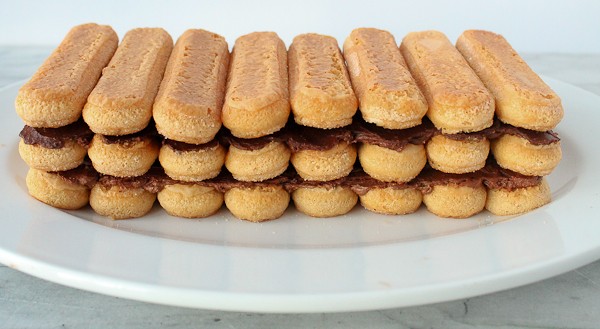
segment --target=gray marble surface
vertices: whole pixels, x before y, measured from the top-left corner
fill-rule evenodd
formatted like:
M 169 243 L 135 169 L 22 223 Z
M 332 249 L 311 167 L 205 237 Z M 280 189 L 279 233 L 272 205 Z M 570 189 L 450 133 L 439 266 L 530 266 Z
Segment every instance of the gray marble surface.
M 101 295 L 57 285 L 19 272 L 0 264 L 0 328 L 152 328 L 162 326 L 172 328 L 269 328 L 273 327 L 296 328 L 535 328 L 600 328 L 600 260 L 586 266 L 556 277 L 518 288 L 473 298 L 423 306 L 376 311 L 350 313 L 283 315 L 225 312 L 189 309 L 150 304 Z M 524 57 L 537 72 L 578 86 L 600 95 L 600 55 L 529 54 Z M 16 47 L 0 46 L 0 87 L 28 78 L 52 49 L 45 47 Z

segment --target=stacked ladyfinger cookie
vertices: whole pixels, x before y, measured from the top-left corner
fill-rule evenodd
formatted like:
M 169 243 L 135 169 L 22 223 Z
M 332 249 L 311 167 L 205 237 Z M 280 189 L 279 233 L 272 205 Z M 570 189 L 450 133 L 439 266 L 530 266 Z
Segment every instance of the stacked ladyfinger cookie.
M 76 209 L 89 204 L 98 213 L 115 219 L 139 217 L 150 211 L 156 199 L 170 215 L 195 218 L 213 215 L 224 203 L 234 216 L 253 222 L 280 218 L 292 200 L 298 210 L 312 217 L 343 216 L 358 202 L 371 211 L 387 214 L 414 213 L 423 202 L 429 211 L 443 217 L 465 218 L 486 209 L 497 215 L 520 214 L 550 202 L 550 191 L 544 177 L 556 167 L 561 157 L 560 140 L 552 130 L 564 115 L 559 97 L 530 69 L 503 37 L 487 31 L 465 31 L 455 46 L 439 31 L 409 33 L 399 47 L 390 32 L 369 28 L 355 29 L 345 41 L 342 53 L 334 37 L 307 33 L 296 37 L 288 49 L 274 32 L 256 32 L 237 38 L 230 55 L 225 38 L 204 30 L 187 30 L 173 46 L 171 37 L 162 29 L 145 28 L 129 31 L 117 48 L 117 37 L 110 27 L 88 24 L 73 28 L 62 43 L 18 94 L 15 108 L 26 124 L 21 133 L 20 155 L 31 168 L 26 178 L 30 195 L 57 208 Z

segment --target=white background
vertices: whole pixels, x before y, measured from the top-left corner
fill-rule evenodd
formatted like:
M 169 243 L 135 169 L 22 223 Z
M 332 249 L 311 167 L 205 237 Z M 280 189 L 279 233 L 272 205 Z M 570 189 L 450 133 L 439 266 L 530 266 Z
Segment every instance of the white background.
M 600 1 L 550 1 L 536 0 L 502 1 L 465 0 L 453 1 L 394 1 L 376 2 L 367 0 L 359 1 L 276 0 L 264 1 L 135 1 L 109 0 L 90 3 L 80 0 L 53 1 L 11 0 L 0 0 L 0 45 L 15 45 L 32 44 L 57 45 L 72 25 L 88 22 L 94 22 L 112 25 L 121 37 L 129 29 L 136 27 L 163 27 L 176 39 L 186 28 L 204 28 L 225 36 L 231 46 L 236 37 L 253 31 L 270 30 L 277 32 L 288 45 L 295 35 L 307 32 L 316 32 L 335 36 L 340 44 L 353 28 L 365 26 L 377 27 L 391 31 L 399 42 L 406 32 L 429 29 L 437 29 L 445 32 L 453 42 L 463 30 L 473 28 L 490 30 L 503 34 L 517 50 L 525 52 L 600 53 Z

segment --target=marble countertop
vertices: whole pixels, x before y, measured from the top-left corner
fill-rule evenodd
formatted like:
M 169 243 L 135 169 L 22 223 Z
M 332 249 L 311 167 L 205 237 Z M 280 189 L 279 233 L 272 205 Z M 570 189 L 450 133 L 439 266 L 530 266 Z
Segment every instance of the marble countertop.
M 0 264 L 0 328 L 150 328 L 162 326 L 173 328 L 268 328 L 275 327 L 298 328 L 535 328 L 599 328 L 600 322 L 600 260 L 562 275 L 536 283 L 505 291 L 467 299 L 423 306 L 376 311 L 350 313 L 281 315 L 213 311 L 162 306 L 101 295 L 62 286 L 27 275 Z M 525 58 L 536 72 L 567 82 L 600 95 L 600 55 L 526 54 Z M 18 47 L 0 46 L 0 87 L 28 78 L 52 50 L 48 47 Z

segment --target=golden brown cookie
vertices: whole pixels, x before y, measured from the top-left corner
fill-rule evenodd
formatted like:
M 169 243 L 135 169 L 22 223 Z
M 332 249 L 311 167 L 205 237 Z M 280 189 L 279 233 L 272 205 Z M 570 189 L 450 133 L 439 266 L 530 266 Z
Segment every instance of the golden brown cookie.
M 426 98 L 429 107 L 427 115 L 436 127 L 446 133 L 472 132 L 482 130 L 492 125 L 494 113 L 494 98 L 470 67 L 468 63 L 451 43 L 443 33 L 435 31 L 411 32 L 403 40 L 400 47 L 401 52 L 415 80 Z
M 118 44 L 118 39 L 117 35 L 110 26 L 94 24 L 90 23 L 76 26 L 72 28 L 61 43 L 39 68 L 29 81 L 21 88 L 15 101 L 16 112 L 28 126 L 54 128 L 65 126 L 78 120 L 88 96 L 98 81 L 104 68 L 112 57 Z
M 287 51 L 283 42 L 274 32 L 256 32 L 238 38 L 235 43 L 232 54 L 222 115 L 223 125 L 229 129 L 234 136 L 241 138 L 255 138 L 268 135 L 277 131 L 284 127 L 288 119 L 290 112 L 288 84 Z
M 141 217 L 148 213 L 151 209 L 156 199 L 156 193 L 149 191 L 145 188 L 148 180 L 146 176 L 129 178 L 121 178 L 110 176 L 102 176 L 98 182 L 91 190 L 89 202 L 93 210 L 100 215 L 109 217 L 113 219 L 125 219 Z
M 182 34 L 175 45 L 168 63 L 163 80 L 153 107 L 153 115 L 158 132 L 167 138 L 191 144 L 202 144 L 210 142 L 219 130 L 222 124 L 221 117 L 221 110 L 223 103 L 227 71 L 229 66 L 229 52 L 227 43 L 223 37 L 205 30 L 191 29 Z
M 302 178 L 307 180 L 322 181 L 328 181 L 347 176 L 352 170 L 357 157 L 357 153 L 355 145 L 347 142 L 341 142 L 329 150 L 303 150 L 292 153 L 290 160 L 295 169 Z
M 141 176 L 147 172 L 158 157 L 160 143 L 156 137 L 145 130 L 137 134 L 125 136 L 108 136 L 97 134 L 93 138 L 88 151 L 88 155 L 91 160 L 94 167 L 99 173 L 119 177 L 124 177 Z
M 541 178 L 536 185 L 514 189 L 498 188 L 489 188 L 485 208 L 492 213 L 496 215 L 513 215 L 527 212 L 545 205 L 551 201 L 551 193 L 550 188 L 545 178 Z
M 107 67 L 102 72 L 102 76 L 89 96 L 82 113 L 84 119 L 92 131 L 99 134 L 108 135 L 123 135 L 135 133 L 145 128 L 148 124 L 152 116 L 152 106 L 164 73 L 173 45 L 172 39 L 165 30 L 158 28 L 138 28 L 130 31 L 126 34 Z
M 427 142 L 426 147 L 428 161 L 431 167 L 442 172 L 459 174 L 477 171 L 485 166 L 488 156 L 490 148 L 490 141 L 484 136 L 480 136 L 476 138 L 463 138 L 459 139 L 446 135 L 440 134 L 433 137 Z
M 215 140 L 205 144 L 200 145 L 186 144 L 169 140 L 165 140 L 160 150 L 158 158 L 167 175 L 173 179 L 190 182 L 206 180 L 217 176 L 220 172 L 225 160 L 226 149 Z
M 169 214 L 173 216 L 188 218 L 202 218 L 210 216 L 217 212 L 221 207 L 223 203 L 223 194 L 212 187 L 195 184 L 180 184 L 176 183 L 166 185 L 160 192 L 159 190 L 157 197 L 160 204 L 165 210 Z
M 419 209 L 423 199 L 422 194 L 418 189 L 412 188 L 406 188 L 400 189 L 392 187 L 388 187 L 384 188 L 376 188 L 370 189 L 367 193 L 358 196 L 362 206 L 369 210 L 377 213 L 393 215 L 400 215 L 412 213 Z
M 460 218 L 466 218 L 476 214 L 483 210 L 486 202 L 487 192 L 484 186 L 484 176 L 482 170 L 475 173 L 459 174 L 451 174 L 445 173 L 428 168 L 421 174 L 413 184 L 421 190 L 423 194 L 423 202 L 429 211 L 436 215 L 441 217 Z
M 349 125 L 356 111 L 358 105 L 342 55 L 334 37 L 310 33 L 296 36 L 290 46 L 288 54 L 289 72 L 290 100 L 295 122 L 301 125 L 326 129 L 341 127 Z
M 22 159 L 31 167 L 39 170 L 48 171 L 63 171 L 72 169 L 82 164 L 93 135 L 93 133 L 81 119 L 76 122 L 60 128 L 37 128 L 26 126 L 20 131 L 19 153 Z
M 502 167 L 525 175 L 536 176 L 542 176 L 550 174 L 558 164 L 562 157 L 562 153 L 560 141 L 544 145 L 535 145 L 526 139 L 515 135 L 506 134 L 496 139 L 492 140 L 491 146 L 491 150 L 498 164 Z
M 534 72 L 501 35 L 486 31 L 476 30 L 467 30 L 457 40 L 456 46 L 496 99 L 496 114 L 501 121 L 519 127 L 540 131 L 552 130 L 561 120 L 564 112 L 559 96 Z
M 357 153 L 352 132 L 348 128 L 324 129 L 298 126 L 291 129 L 292 130 L 288 137 L 287 142 L 292 152 L 290 160 L 292 164 L 300 176 L 305 180 L 326 181 L 332 180 L 346 176 L 352 171 L 356 159 Z
M 407 67 L 394 38 L 389 32 L 372 28 L 359 28 L 352 31 L 344 43 L 344 57 L 347 63 L 353 87 L 358 97 L 362 117 L 366 121 L 388 129 L 403 129 L 419 125 L 427 110 L 427 104 L 423 95 L 417 86 Z
M 479 187 L 463 186 L 449 184 L 447 185 L 437 185 L 432 188 L 431 192 L 423 194 L 423 202 L 429 211 L 436 215 L 441 217 L 458 218 L 466 218 L 481 212 L 485 207 L 487 193 L 483 185 Z
M 97 178 L 97 174 L 84 165 L 68 171 L 58 172 L 46 172 L 31 168 L 26 177 L 26 184 L 30 195 L 42 202 L 54 207 L 64 209 L 78 209 L 87 205 L 90 194 L 90 189 L 96 182 Z
M 400 151 L 366 143 L 361 143 L 358 148 L 358 156 L 362 169 L 372 177 L 379 180 L 389 182 L 393 181 L 398 182 L 406 182 L 411 180 L 418 175 L 427 163 L 427 158 L 424 145 L 420 145 L 408 144 Z
M 231 213 L 237 218 L 254 222 L 259 222 L 276 219 L 282 216 L 289 204 L 290 197 L 288 192 L 280 185 L 271 184 L 273 185 L 242 186 L 234 187 L 226 191 L 224 195 L 224 202 Z
M 243 147 L 252 142 L 247 142 L 243 144 L 237 143 L 230 144 L 225 161 L 225 165 L 232 174 L 235 179 L 242 181 L 257 182 L 273 178 L 283 173 L 288 168 L 291 152 L 284 142 L 276 140 L 267 141 L 253 145 L 255 147 Z
M 349 187 L 339 186 L 320 186 L 300 186 L 292 192 L 292 197 L 296 209 L 305 214 L 312 217 L 333 217 L 343 215 L 351 211 L 356 204 L 358 199 L 357 195 Z

